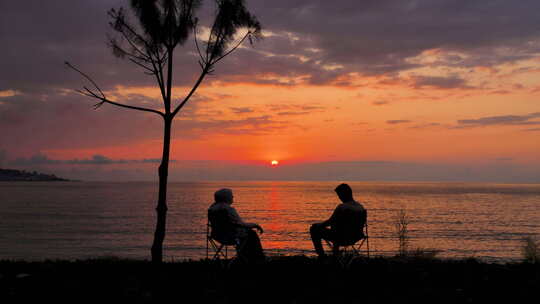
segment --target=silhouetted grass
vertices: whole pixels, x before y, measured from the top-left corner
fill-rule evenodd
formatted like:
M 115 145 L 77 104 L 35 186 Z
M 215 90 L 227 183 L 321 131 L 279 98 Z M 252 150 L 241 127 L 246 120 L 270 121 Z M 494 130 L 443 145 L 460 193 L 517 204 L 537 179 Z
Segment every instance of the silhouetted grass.
M 332 259 L 323 262 L 304 256 L 275 257 L 265 264 L 247 266 L 236 264 L 227 269 L 208 261 L 194 261 L 167 263 L 156 267 L 149 262 L 119 259 L 98 259 L 78 261 L 48 261 L 42 262 L 0 261 L 0 303 L 48 302 L 59 303 L 104 303 L 108 302 L 127 303 L 396 303 L 496 303 L 500 301 L 519 303 L 536 294 L 540 281 L 540 265 L 527 263 L 499 264 L 482 263 L 474 259 L 463 260 L 415 259 L 387 258 L 355 259 L 348 268 L 339 267 Z
M 411 250 L 407 250 L 404 252 L 399 254 L 398 257 L 406 258 L 419 259 L 435 259 L 436 257 L 442 250 L 437 249 L 425 248 L 416 248 Z

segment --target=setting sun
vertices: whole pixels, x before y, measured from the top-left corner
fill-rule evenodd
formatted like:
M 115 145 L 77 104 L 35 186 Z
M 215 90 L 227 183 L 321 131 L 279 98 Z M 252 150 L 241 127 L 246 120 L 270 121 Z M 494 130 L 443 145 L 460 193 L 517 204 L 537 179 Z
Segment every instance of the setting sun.
M 280 163 L 276 160 L 272 160 L 271 163 L 272 166 L 276 166 Z

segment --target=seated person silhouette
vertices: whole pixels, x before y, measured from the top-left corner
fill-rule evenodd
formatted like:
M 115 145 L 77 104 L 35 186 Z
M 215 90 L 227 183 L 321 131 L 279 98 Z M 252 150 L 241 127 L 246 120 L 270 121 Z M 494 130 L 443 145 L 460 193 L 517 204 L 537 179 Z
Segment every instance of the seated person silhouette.
M 216 191 L 214 195 L 215 201 L 208 209 L 208 217 L 211 228 L 211 232 L 210 237 L 222 244 L 229 245 L 237 245 L 239 250 L 238 254 L 249 262 L 257 262 L 264 261 L 265 258 L 260 240 L 257 234 L 253 229 L 258 230 L 262 235 L 263 229 L 257 224 L 244 222 L 235 209 L 231 206 L 234 201 L 233 193 L 231 189 L 224 188 Z
M 335 190 L 342 204 L 338 205 L 329 219 L 323 222 L 313 224 L 310 228 L 311 237 L 315 250 L 319 257 L 325 257 L 325 253 L 322 244 L 321 240 L 325 239 L 333 244 L 333 254 L 339 253 L 339 245 L 344 246 L 353 244 L 365 237 L 363 230 L 366 220 L 367 213 L 364 207 L 358 202 L 353 199 L 352 189 L 346 184 L 340 184 Z

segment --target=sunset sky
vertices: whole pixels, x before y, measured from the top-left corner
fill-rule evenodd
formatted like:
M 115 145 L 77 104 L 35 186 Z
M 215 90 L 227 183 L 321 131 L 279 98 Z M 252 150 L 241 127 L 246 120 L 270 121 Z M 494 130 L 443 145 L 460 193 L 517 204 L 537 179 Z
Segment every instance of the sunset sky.
M 215 73 L 207 79 L 174 122 L 170 180 L 284 180 L 492 181 L 497 182 L 540 182 L 540 0 L 503 1 L 491 0 L 335 0 L 246 0 L 247 6 L 262 24 L 264 38 L 253 45 L 246 44 L 217 65 Z M 154 79 L 130 62 L 116 58 L 106 44 L 109 29 L 107 9 L 128 5 L 128 1 L 112 0 L 75 1 L 71 0 L 0 1 L 0 167 L 41 171 L 83 180 L 154 180 L 161 155 L 162 123 L 157 115 L 116 108 L 107 104 L 94 111 L 95 101 L 74 92 L 88 83 L 62 63 L 69 61 L 90 75 L 117 101 L 127 104 L 159 108 L 161 103 Z M 178 100 L 188 92 L 200 72 L 192 38 L 177 50 L 174 93 Z M 201 36 L 205 31 L 213 1 L 206 0 L 201 12 Z M 271 166 L 271 160 L 279 160 L 279 166 Z

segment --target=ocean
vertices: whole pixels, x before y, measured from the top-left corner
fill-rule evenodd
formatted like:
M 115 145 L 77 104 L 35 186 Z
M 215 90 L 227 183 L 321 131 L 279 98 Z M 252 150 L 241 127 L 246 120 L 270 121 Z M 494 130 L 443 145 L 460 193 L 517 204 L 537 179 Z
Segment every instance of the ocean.
M 540 184 L 430 183 L 350 182 L 356 198 L 368 209 L 369 238 L 371 254 L 375 256 L 394 256 L 399 248 L 395 225 L 400 210 L 405 210 L 409 223 L 409 249 L 440 249 L 439 258 L 476 258 L 487 261 L 500 262 L 520 260 L 524 237 L 540 238 Z M 112 256 L 126 258 L 149 259 L 155 221 L 155 207 L 157 199 L 157 182 L 1 182 L 0 187 L 0 259 L 21 259 L 35 261 L 50 259 L 81 259 Z M 206 254 L 206 210 L 213 201 L 213 192 L 222 187 L 233 188 L 235 199 L 234 206 L 245 221 L 259 223 L 266 231 L 260 236 L 267 255 L 314 255 L 308 231 L 311 224 L 328 218 L 339 202 L 333 190 L 340 182 L 225 182 L 169 183 L 167 234 L 164 246 L 164 260 L 171 261 L 205 258 Z

